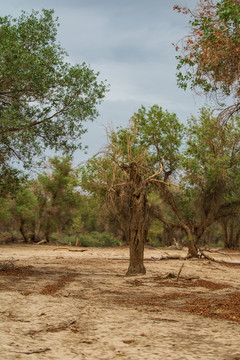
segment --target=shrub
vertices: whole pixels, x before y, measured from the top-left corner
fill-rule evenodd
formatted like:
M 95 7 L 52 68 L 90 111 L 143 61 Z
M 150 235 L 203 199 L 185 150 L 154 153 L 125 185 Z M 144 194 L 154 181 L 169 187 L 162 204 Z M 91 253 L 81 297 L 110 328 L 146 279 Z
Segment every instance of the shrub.
M 162 241 L 158 239 L 154 238 L 148 238 L 147 243 L 149 245 L 153 247 L 164 247 L 164 245 Z
M 101 233 L 96 232 L 93 232 L 89 233 L 83 234 L 78 237 L 79 243 L 80 241 L 81 246 L 86 247 L 106 247 L 119 246 L 120 244 L 120 242 L 111 234 L 107 232 Z
M 52 234 L 51 238 L 56 241 L 62 244 L 65 244 L 75 246 L 77 242 L 78 242 L 80 246 L 85 247 L 107 247 L 120 246 L 121 244 L 113 235 L 107 232 L 100 233 L 98 232 L 89 232 L 91 233 L 86 233 L 78 235 L 79 236 L 67 234 Z

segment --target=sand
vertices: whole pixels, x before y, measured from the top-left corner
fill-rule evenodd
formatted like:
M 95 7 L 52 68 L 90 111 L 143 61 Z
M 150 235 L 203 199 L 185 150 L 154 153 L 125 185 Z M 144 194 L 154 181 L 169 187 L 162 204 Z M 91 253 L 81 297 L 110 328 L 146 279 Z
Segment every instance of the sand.
M 125 359 L 129 360 L 190 359 L 213 359 L 240 359 L 240 266 L 236 265 L 228 266 L 222 263 L 202 259 L 182 260 L 161 260 L 161 256 L 167 253 L 173 255 L 186 255 L 186 249 L 179 251 L 149 248 L 145 249 L 145 264 L 147 271 L 145 276 L 126 277 L 129 253 L 127 247 L 111 248 L 70 248 L 84 251 L 70 251 L 53 246 L 23 245 L 3 245 L 0 250 L 0 359 L 59 360 L 77 359 L 92 360 L 98 359 L 111 360 Z M 226 256 L 222 254 L 214 255 L 218 259 L 240 262 L 240 251 L 231 251 Z M 177 276 L 182 265 L 182 271 L 177 282 Z

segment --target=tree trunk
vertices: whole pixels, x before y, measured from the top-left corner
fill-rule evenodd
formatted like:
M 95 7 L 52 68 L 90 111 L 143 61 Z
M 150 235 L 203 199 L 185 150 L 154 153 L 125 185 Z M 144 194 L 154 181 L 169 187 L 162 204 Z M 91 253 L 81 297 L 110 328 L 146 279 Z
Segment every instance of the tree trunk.
M 144 243 L 146 240 L 148 231 L 149 223 L 149 206 L 147 200 L 147 185 L 145 181 L 144 182 L 138 173 L 137 174 L 137 169 L 134 163 L 129 165 L 130 171 L 130 188 L 126 190 L 129 191 L 130 209 L 129 235 L 130 253 L 130 261 L 128 270 L 126 275 L 130 276 L 140 274 L 145 274 L 146 270 L 144 266 Z
M 228 221 L 227 219 L 223 219 L 221 224 L 224 235 L 224 247 L 227 248 L 228 246 Z
M 231 224 L 230 222 L 230 227 L 229 244 L 229 248 L 232 249 L 238 249 L 239 247 L 239 240 L 240 230 L 238 230 L 239 228 L 239 219 L 233 218 Z
M 24 224 L 24 220 L 21 219 L 20 226 L 19 230 L 20 230 L 21 233 L 25 243 L 28 243 L 28 239 L 26 234 L 25 233 Z
M 39 236 L 40 234 L 41 221 L 39 217 L 36 221 L 35 226 L 35 232 L 36 236 Z
M 140 205 L 138 211 L 133 214 L 132 220 L 130 226 L 130 261 L 128 270 L 126 275 L 131 276 L 129 275 L 145 274 L 146 270 L 144 266 L 144 251 L 145 233 L 146 235 L 145 226 L 146 219 L 145 218 L 146 214 L 142 211 L 144 210 Z
M 45 239 L 48 244 L 50 241 L 50 234 L 47 230 L 47 232 L 45 232 Z
M 48 220 L 46 227 L 44 235 L 45 235 L 46 242 L 49 243 L 50 241 L 51 227 L 49 223 L 49 222 Z
M 234 222 L 234 219 L 227 219 L 222 222 L 222 227 L 224 234 L 224 247 L 230 249 L 234 249 L 239 248 L 239 239 L 240 231 L 234 231 L 235 229 L 238 225 L 238 222 L 236 225 L 236 219 Z
M 240 245 L 240 230 L 239 230 L 236 235 L 235 244 L 237 249 L 239 249 Z
M 173 245 L 174 233 L 174 232 L 173 228 L 167 228 L 165 225 L 163 235 L 164 246 L 165 244 L 165 246 L 169 246 Z
M 189 240 L 188 247 L 188 254 L 192 257 L 198 258 L 199 257 L 198 253 L 197 248 L 193 239 L 192 238 Z

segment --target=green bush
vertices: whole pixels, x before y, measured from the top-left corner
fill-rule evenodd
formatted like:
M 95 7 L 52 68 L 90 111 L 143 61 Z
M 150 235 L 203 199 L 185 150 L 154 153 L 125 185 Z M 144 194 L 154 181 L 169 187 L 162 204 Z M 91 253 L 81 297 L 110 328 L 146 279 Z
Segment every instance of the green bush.
M 94 238 L 93 239 L 89 233 L 85 233 L 87 234 L 82 234 L 78 236 L 78 240 L 80 244 L 80 246 L 87 247 L 95 247 L 97 246 L 97 242 Z
M 70 245 L 75 246 L 76 241 L 76 237 L 73 235 L 66 234 L 62 233 L 53 233 L 52 235 L 51 233 L 50 240 L 52 242 L 56 242 L 65 245 L 67 245 L 72 244 Z
M 89 233 L 83 234 L 78 237 L 79 243 L 80 241 L 81 246 L 86 247 L 106 247 L 119 246 L 120 244 L 120 242 L 111 234 L 107 232 L 101 233 L 96 232 L 93 232 Z
M 164 247 L 164 246 L 163 242 L 158 239 L 154 238 L 148 238 L 147 240 L 147 244 L 153 247 Z

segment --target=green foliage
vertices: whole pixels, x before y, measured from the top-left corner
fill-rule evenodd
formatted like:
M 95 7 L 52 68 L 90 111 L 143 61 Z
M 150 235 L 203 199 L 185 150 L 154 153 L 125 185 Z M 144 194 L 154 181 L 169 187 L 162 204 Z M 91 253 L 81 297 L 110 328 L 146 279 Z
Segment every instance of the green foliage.
M 37 215 L 37 201 L 36 197 L 31 190 L 26 187 L 22 187 L 18 192 L 16 195 L 15 201 L 13 207 L 13 211 L 15 214 L 15 216 L 27 223 L 30 224 L 36 219 Z
M 80 169 L 81 183 L 81 187 L 86 191 L 91 194 L 97 195 L 100 199 L 107 196 L 107 191 L 108 187 L 112 182 L 112 174 L 114 166 L 112 160 L 107 156 L 100 157 L 96 157 L 91 159 Z M 120 173 L 119 169 L 116 169 L 118 173 Z M 115 176 L 118 178 L 118 175 Z
M 240 117 L 231 118 L 226 127 L 221 127 L 217 119 L 211 114 L 211 110 L 206 108 L 202 108 L 199 119 L 192 117 L 188 123 L 186 147 L 182 159 L 182 163 L 185 173 L 184 179 L 193 189 L 200 188 L 205 191 L 210 188 L 220 186 L 222 189 L 226 186 L 231 187 L 235 181 L 239 182 L 239 167 L 240 153 L 239 149 L 240 143 Z
M 10 219 L 11 215 L 10 209 L 10 205 L 9 201 L 6 200 L 8 199 L 2 198 L 0 196 L 0 220 L 1 222 L 5 222 L 6 220 Z
M 103 156 L 97 157 L 89 160 L 86 165 L 81 170 L 81 186 L 88 192 L 95 194 L 101 198 L 107 198 L 108 190 L 117 184 L 125 181 L 127 177 L 121 168 L 120 164 L 129 164 L 133 162 L 140 166 L 143 175 L 146 178 L 159 170 L 162 163 L 164 166 L 164 171 L 172 174 L 176 170 L 179 159 L 180 149 L 183 136 L 183 132 L 184 126 L 179 123 L 176 114 L 165 111 L 157 105 L 153 105 L 149 110 L 142 106 L 133 116 L 130 120 L 129 125 L 126 129 L 120 128 L 117 132 L 112 131 L 108 133 L 109 141 L 108 152 Z
M 9 166 L 5 164 L 1 164 L 1 159 L 0 161 L 0 196 L 4 197 L 8 194 L 13 194 L 17 192 L 21 187 L 21 185 L 25 183 L 27 179 L 27 176 L 25 175 L 20 171 L 16 169 L 12 169 L 8 167 Z M 1 154 L 1 149 L 0 152 Z
M 72 223 L 71 230 L 76 233 L 77 233 L 81 232 L 84 226 L 84 224 L 82 218 L 81 213 L 80 211 L 76 213 L 72 221 Z
M 80 226 L 82 226 L 82 230 L 85 232 L 91 232 L 97 230 L 99 213 L 100 215 L 101 211 L 101 205 L 100 207 L 96 197 L 84 194 L 81 194 L 79 205 L 79 209 L 77 213 L 80 222 Z
M 218 119 L 213 116 L 210 110 L 202 107 L 199 118 L 192 117 L 189 121 L 186 134 L 187 139 L 181 162 L 182 169 L 181 180 L 182 191 L 178 193 L 178 199 L 185 217 L 189 223 L 197 222 L 199 228 L 208 226 L 219 218 L 235 211 L 233 206 L 238 206 L 239 197 L 240 151 L 240 121 L 239 117 L 232 117 L 228 122 L 227 126 L 220 126 Z
M 86 247 L 112 247 L 119 246 L 120 242 L 111 234 L 107 232 L 100 233 L 96 232 L 93 232 L 89 233 L 83 234 L 78 237 L 79 243 L 80 241 L 81 246 Z
M 176 169 L 178 164 L 181 144 L 182 142 L 184 126 L 180 124 L 175 113 L 169 113 L 167 110 L 165 111 L 157 105 L 153 105 L 149 110 L 142 106 L 134 115 L 133 120 L 137 127 L 137 140 L 139 148 L 143 147 L 147 148 L 150 154 L 153 168 L 161 160 L 165 169 L 172 172 Z
M 36 190 L 40 208 L 43 207 L 41 215 L 42 219 L 41 218 L 42 227 L 46 235 L 47 236 L 56 231 L 65 230 L 73 227 L 73 219 L 75 219 L 75 226 L 79 226 L 79 207 L 81 203 L 81 195 L 76 189 L 79 184 L 78 177 L 78 172 L 73 170 L 70 157 L 61 158 L 55 157 L 49 160 L 49 165 L 51 169 L 51 173 L 46 173 L 46 172 L 38 177 L 38 187 Z
M 73 169 L 70 157 L 55 157 L 50 160 L 46 167 L 47 171 L 42 174 L 35 180 L 26 182 L 19 187 L 15 195 L 0 198 L 0 219 L 1 231 L 9 229 L 9 235 L 15 231 L 20 232 L 26 242 L 31 238 L 40 240 L 44 237 L 51 241 L 55 239 L 59 242 L 66 244 L 71 243 L 75 245 L 76 239 L 84 233 L 96 231 L 103 232 L 105 228 L 105 218 L 96 198 L 80 193 L 79 184 L 78 171 Z M 94 236 L 94 243 L 104 246 L 111 245 L 115 240 L 110 235 L 103 233 L 97 240 Z M 90 240 L 93 242 L 93 235 Z
M 0 51 L 1 55 L 0 70 L 0 178 L 11 175 L 14 179 L 19 175 L 12 167 L 12 160 L 22 162 L 26 168 L 31 165 L 35 156 L 41 159 L 46 148 L 71 152 L 81 146 L 81 135 L 85 132 L 82 121 L 95 119 L 98 114 L 96 107 L 103 97 L 106 91 L 106 84 L 98 81 L 98 75 L 84 63 L 80 65 L 72 65 L 65 61 L 67 54 L 56 41 L 58 23 L 54 16 L 54 11 L 43 9 L 41 13 L 34 11 L 30 14 L 23 12 L 20 17 L 15 19 L 10 16 L 0 17 Z
M 157 219 L 154 219 L 154 220 L 152 223 L 148 233 L 148 237 L 147 241 L 149 245 L 156 247 L 160 247 L 164 245 L 163 244 L 161 237 L 163 233 L 163 226 L 161 222 Z

